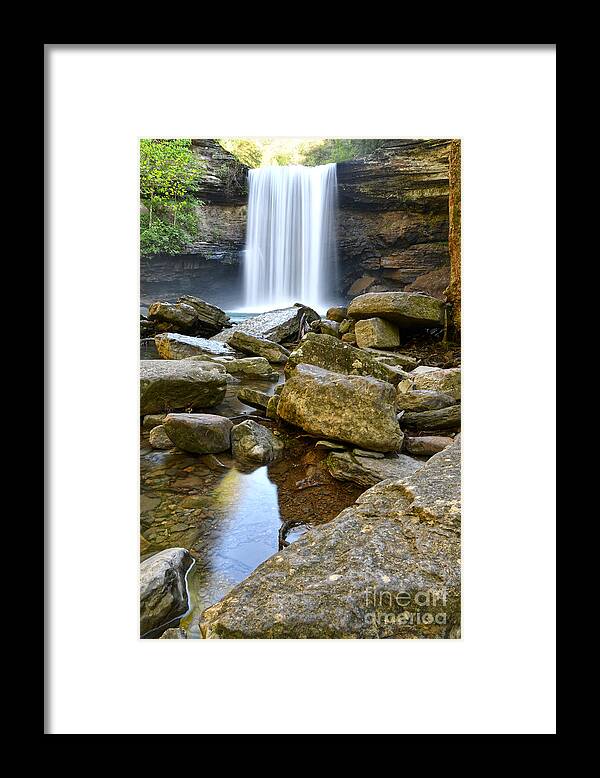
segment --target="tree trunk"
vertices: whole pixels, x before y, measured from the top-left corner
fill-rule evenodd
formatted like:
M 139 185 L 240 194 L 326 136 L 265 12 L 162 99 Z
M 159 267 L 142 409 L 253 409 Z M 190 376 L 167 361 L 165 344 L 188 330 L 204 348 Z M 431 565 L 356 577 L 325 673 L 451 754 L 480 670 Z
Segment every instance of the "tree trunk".
M 446 292 L 447 301 L 452 304 L 451 323 L 454 337 L 459 338 L 461 329 L 461 140 L 452 140 L 450 145 L 449 162 L 449 230 L 450 282 Z

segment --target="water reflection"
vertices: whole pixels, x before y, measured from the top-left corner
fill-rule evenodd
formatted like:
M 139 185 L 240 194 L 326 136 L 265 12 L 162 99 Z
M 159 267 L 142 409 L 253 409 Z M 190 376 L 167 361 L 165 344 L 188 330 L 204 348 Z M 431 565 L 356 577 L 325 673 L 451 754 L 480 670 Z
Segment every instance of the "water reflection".
M 203 610 L 226 595 L 234 586 L 248 576 L 254 569 L 278 550 L 278 533 L 280 525 L 277 486 L 269 480 L 266 466 L 249 473 L 241 472 L 235 469 L 229 470 L 212 492 L 212 507 L 215 512 L 215 520 L 211 521 L 210 531 L 204 534 L 195 547 L 196 564 L 188 577 L 191 606 L 190 611 L 181 623 L 191 637 L 199 637 L 198 620 Z

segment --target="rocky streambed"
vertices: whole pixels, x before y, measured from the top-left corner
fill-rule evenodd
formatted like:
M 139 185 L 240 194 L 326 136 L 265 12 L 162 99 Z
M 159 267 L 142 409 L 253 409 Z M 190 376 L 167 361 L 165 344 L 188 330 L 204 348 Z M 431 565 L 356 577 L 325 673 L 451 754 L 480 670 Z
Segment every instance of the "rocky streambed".
M 154 303 L 142 323 L 142 358 L 140 371 L 141 519 L 140 633 L 150 638 L 458 637 L 460 626 L 460 376 L 458 345 L 443 341 L 445 311 L 439 300 L 416 294 L 391 292 L 361 295 L 347 308 L 331 308 L 324 318 L 302 304 L 233 323 L 220 309 L 188 296 L 170 304 Z

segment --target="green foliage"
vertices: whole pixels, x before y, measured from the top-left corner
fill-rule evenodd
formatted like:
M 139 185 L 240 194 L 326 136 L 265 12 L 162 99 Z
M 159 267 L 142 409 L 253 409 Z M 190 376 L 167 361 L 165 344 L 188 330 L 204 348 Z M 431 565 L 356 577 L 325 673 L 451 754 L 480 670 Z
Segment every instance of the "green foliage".
M 263 154 L 261 149 L 256 142 L 250 139 L 242 138 L 226 138 L 224 139 L 217 139 L 218 143 L 237 158 L 243 164 L 251 168 L 256 168 L 261 166 Z
M 341 162 L 366 156 L 386 144 L 387 140 L 377 139 L 323 139 L 320 143 L 307 145 L 303 150 L 303 164 L 313 166 Z
M 140 144 L 140 199 L 145 209 L 140 218 L 140 242 L 142 255 L 158 253 L 177 254 L 197 233 L 197 222 L 193 207 L 199 203 L 192 193 L 202 176 L 204 169 L 192 152 L 190 139 L 165 140 L 161 139 L 141 139 Z

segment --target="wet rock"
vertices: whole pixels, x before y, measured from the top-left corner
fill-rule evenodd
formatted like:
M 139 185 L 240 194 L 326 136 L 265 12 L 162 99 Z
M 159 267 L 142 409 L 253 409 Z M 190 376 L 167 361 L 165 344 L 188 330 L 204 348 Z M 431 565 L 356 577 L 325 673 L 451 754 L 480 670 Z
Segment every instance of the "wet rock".
M 369 376 L 341 374 L 307 364 L 299 364 L 285 384 L 280 396 L 277 412 L 279 417 L 313 435 L 351 443 L 362 448 L 384 452 L 397 451 L 401 448 L 402 436 L 395 414 L 395 391 L 390 383 L 377 380 Z
M 266 410 L 268 404 L 272 396 L 258 390 L 247 387 L 242 387 L 237 394 L 238 399 L 245 404 L 260 410 Z
M 436 410 L 423 411 L 417 412 L 405 412 L 401 421 L 403 428 L 422 430 L 434 430 L 457 429 L 460 427 L 461 419 L 461 406 L 458 404 L 452 406 Z
M 143 561 L 140 566 L 140 634 L 142 635 L 165 624 L 186 612 L 188 604 L 185 575 L 193 561 L 191 555 L 183 548 L 172 548 L 160 552 Z
M 321 334 L 329 335 L 338 338 L 339 336 L 339 323 L 335 321 L 328 319 L 321 319 L 320 324 L 320 330 Z
M 370 451 L 358 448 L 354 448 L 352 452 L 354 456 L 364 457 L 376 459 L 381 459 L 385 457 L 385 453 Z
M 310 321 L 309 327 L 309 331 L 315 332 L 316 333 L 320 333 L 321 329 L 320 330 L 321 324 L 321 319 L 319 319 L 311 322 Z
M 149 414 L 143 417 L 142 427 L 145 431 L 149 431 L 155 427 L 163 424 L 166 414 Z
M 315 527 L 288 547 L 269 558 L 219 602 L 203 612 L 207 638 L 453 638 L 459 634 L 460 620 L 460 447 L 458 442 L 434 457 L 406 479 L 383 481 L 364 492 L 355 503 L 325 525 Z
M 444 322 L 444 307 L 441 301 L 427 295 L 402 292 L 374 292 L 361 295 L 352 300 L 348 308 L 348 315 L 356 319 L 367 319 L 373 317 L 380 317 L 393 322 L 404 328 L 409 327 L 429 327 L 442 326 Z
M 403 391 L 398 387 L 396 397 L 396 410 L 419 411 L 442 409 L 456 404 L 457 401 L 450 395 L 445 393 L 432 390 L 415 390 Z
M 355 326 L 356 322 L 354 320 L 345 318 L 340 324 L 339 333 L 341 336 L 348 333 L 355 333 Z
M 160 639 L 187 639 L 187 635 L 186 631 L 182 628 L 170 628 L 165 631 L 160 637 Z
M 441 436 L 429 436 L 413 437 L 405 436 L 403 450 L 412 455 L 429 457 L 438 453 L 454 442 L 453 438 Z
M 377 317 L 365 319 L 356 322 L 355 329 L 355 333 L 357 345 L 362 348 L 392 348 L 400 345 L 400 340 L 398 327 L 392 323 Z
M 166 432 L 164 424 L 162 424 L 152 428 L 150 432 L 149 439 L 150 446 L 155 449 L 166 450 L 173 448 L 174 444 L 169 437 Z
M 414 377 L 413 388 L 416 390 L 431 390 L 448 394 L 455 398 L 456 400 L 460 400 L 461 394 L 461 368 L 440 369 L 436 369 L 427 371 L 422 371 L 418 368 L 412 371 L 410 375 Z
M 159 413 L 177 410 L 208 408 L 218 404 L 224 399 L 226 390 L 226 377 L 214 370 L 207 370 L 190 361 L 185 360 L 141 360 L 140 365 L 140 411 L 142 415 Z
M 229 359 L 222 363 L 227 372 L 233 375 L 260 380 L 275 381 L 279 380 L 279 373 L 272 368 L 268 360 L 263 357 L 250 357 L 238 359 Z
M 162 333 L 155 336 L 154 341 L 159 355 L 164 359 L 184 359 L 192 357 L 221 356 L 234 355 L 233 350 L 224 344 L 220 343 L 204 338 L 183 335 L 176 333 Z
M 235 458 L 241 461 L 256 464 L 265 464 L 277 458 L 283 450 L 284 444 L 274 436 L 271 431 L 254 421 L 248 420 L 234 426 L 231 432 L 231 440 L 232 452 Z
M 241 332 L 278 343 L 293 339 L 298 337 L 302 322 L 308 325 L 312 321 L 320 318 L 316 312 L 308 307 L 301 304 L 297 304 L 288 308 L 267 312 L 249 318 L 227 330 L 213 337 L 227 343 L 235 333 Z
M 231 324 L 230 320 L 226 313 L 218 307 L 196 297 L 189 295 L 184 295 L 178 298 L 177 303 L 189 305 L 195 311 L 197 319 L 194 325 L 194 329 L 197 334 L 207 337 L 212 336 L 220 332 Z
M 194 329 L 194 325 L 197 321 L 197 316 L 195 310 L 190 306 L 184 303 L 155 302 L 148 308 L 148 319 L 153 321 L 164 331 L 166 329 L 183 333 L 190 332 Z
M 299 364 L 308 364 L 328 370 L 349 375 L 370 376 L 396 385 L 405 374 L 400 369 L 380 363 L 373 355 L 331 336 L 307 333 L 298 346 L 290 355 L 284 370 L 286 377 L 291 377 Z
M 233 424 L 229 419 L 213 414 L 201 414 L 189 413 L 187 414 L 170 414 L 166 417 L 164 425 L 166 433 L 174 445 L 186 452 L 203 454 L 219 453 L 230 449 L 230 435 Z
M 282 363 L 286 361 L 289 355 L 289 351 L 285 348 L 277 343 L 264 338 L 257 337 L 238 330 L 232 336 L 229 340 L 230 346 L 242 352 L 261 357 L 273 363 Z
M 327 466 L 331 476 L 339 480 L 354 482 L 364 486 L 370 486 L 387 479 L 395 479 L 407 477 L 420 468 L 424 463 L 402 454 L 392 457 L 386 457 L 382 459 L 375 459 L 364 456 L 358 456 L 353 453 L 346 452 L 342 453 L 331 453 L 327 459 Z
M 347 317 L 347 307 L 332 307 L 327 310 L 326 317 L 329 320 L 340 323 L 344 321 Z

